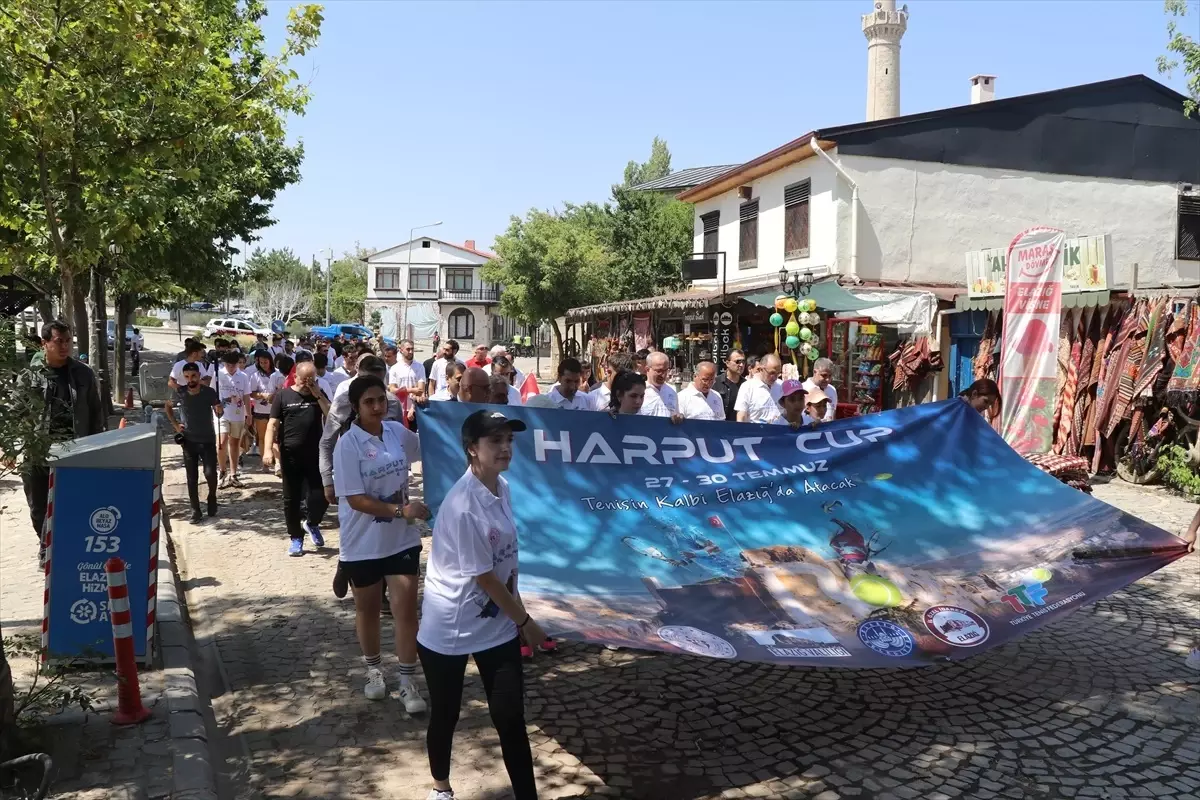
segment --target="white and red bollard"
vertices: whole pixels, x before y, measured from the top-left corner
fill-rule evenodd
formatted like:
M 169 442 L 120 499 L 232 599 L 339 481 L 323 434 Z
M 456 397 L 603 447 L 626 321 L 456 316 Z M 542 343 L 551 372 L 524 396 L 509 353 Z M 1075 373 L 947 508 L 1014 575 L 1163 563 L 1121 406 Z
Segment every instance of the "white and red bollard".
M 114 724 L 137 724 L 148 718 L 152 713 L 144 707 L 141 699 L 133 637 L 125 565 L 121 558 L 113 557 L 106 562 L 105 567 L 108 586 L 110 620 L 112 625 L 118 687 L 118 708 L 112 719 Z

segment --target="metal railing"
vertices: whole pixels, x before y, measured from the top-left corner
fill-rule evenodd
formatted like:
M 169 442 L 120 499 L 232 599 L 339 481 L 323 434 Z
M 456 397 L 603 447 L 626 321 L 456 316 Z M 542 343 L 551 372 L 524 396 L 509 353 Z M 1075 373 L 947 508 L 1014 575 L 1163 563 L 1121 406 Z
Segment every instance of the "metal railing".
M 484 288 L 476 287 L 469 290 L 457 290 L 444 288 L 439 290 L 439 299 L 463 302 L 478 302 L 491 303 L 500 302 L 501 290 L 497 288 Z

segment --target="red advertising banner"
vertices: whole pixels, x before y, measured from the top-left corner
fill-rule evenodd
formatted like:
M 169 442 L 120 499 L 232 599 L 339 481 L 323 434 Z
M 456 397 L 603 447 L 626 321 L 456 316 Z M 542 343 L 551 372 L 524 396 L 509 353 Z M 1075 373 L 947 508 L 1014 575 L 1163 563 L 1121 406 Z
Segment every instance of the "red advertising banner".
M 1056 386 L 1056 356 L 1062 307 L 1064 230 L 1036 226 L 1013 238 L 1008 248 L 1000 375 L 1000 385 L 1003 401 L 1001 432 L 1007 442 L 1021 454 L 1049 452 L 1053 441 L 1053 414 Z

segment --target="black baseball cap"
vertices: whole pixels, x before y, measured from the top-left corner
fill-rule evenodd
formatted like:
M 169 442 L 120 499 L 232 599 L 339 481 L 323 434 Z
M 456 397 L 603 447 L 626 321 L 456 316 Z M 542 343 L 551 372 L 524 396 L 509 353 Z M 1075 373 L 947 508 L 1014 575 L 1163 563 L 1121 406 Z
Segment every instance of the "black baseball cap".
M 514 432 L 521 432 L 526 430 L 527 426 L 523 421 L 509 418 L 499 411 L 485 409 L 473 413 L 465 419 L 462 429 L 462 437 L 464 445 L 475 442 L 492 434 L 501 429 L 506 428 Z

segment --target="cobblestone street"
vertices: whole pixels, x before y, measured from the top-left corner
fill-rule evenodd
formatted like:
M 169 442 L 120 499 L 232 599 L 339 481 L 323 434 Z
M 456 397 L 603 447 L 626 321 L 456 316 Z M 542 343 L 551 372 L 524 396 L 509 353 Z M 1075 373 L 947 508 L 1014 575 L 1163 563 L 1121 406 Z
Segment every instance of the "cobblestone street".
M 1200 676 L 1183 665 L 1192 638 L 1200 634 L 1200 562 L 1192 555 L 1103 601 L 1084 607 L 1063 621 L 965 663 L 908 671 L 785 668 L 567 644 L 528 667 L 528 716 L 543 798 L 590 796 L 692 800 L 723 797 L 856 798 L 1181 798 L 1200 797 Z M 329 589 L 336 558 L 336 532 L 323 552 L 288 559 L 276 479 L 258 474 L 217 519 L 199 526 L 176 523 L 175 537 L 198 642 L 221 678 L 211 690 L 231 782 L 242 796 L 423 799 L 428 786 L 423 720 L 406 716 L 395 699 L 375 704 L 362 696 L 363 670 L 354 634 L 352 602 L 336 600 Z M 463 800 L 496 800 L 510 796 L 477 677 L 469 679 L 451 778 Z M 1196 506 L 1155 489 L 1142 489 L 1119 483 L 1097 486 L 1096 496 L 1176 533 L 1184 529 Z M 168 472 L 168 498 L 181 497 L 178 469 Z M 384 653 L 390 651 L 390 625 L 385 621 Z

